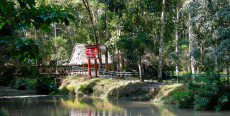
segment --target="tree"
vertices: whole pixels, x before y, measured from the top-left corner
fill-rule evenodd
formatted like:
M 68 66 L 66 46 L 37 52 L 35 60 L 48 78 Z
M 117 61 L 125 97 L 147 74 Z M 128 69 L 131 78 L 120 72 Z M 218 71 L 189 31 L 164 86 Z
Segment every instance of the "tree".
M 75 18 L 65 10 L 61 9 L 63 8 L 59 6 L 52 6 L 48 5 L 46 6 L 42 5 L 36 6 L 35 0 L 19 0 L 15 1 L 1 0 L 0 2 L 0 6 L 4 6 L 5 7 L 1 7 L 0 14 L 1 14 L 0 21 L 0 44 L 1 49 L 4 49 L 4 51 L 0 51 L 1 55 L 2 56 L 8 59 L 3 59 L 1 62 L 1 66 L 16 64 L 13 62 L 17 61 L 20 64 L 25 64 L 30 62 L 30 61 L 34 62 L 35 60 L 39 58 L 39 48 L 40 44 L 37 43 L 37 42 L 30 38 L 26 38 L 26 34 L 27 30 L 31 27 L 31 25 L 35 27 L 37 29 L 41 29 L 47 32 L 51 30 L 50 25 L 55 22 L 58 23 L 64 23 L 68 25 L 70 20 L 75 20 Z
M 162 81 L 162 54 L 163 50 L 161 49 L 163 49 L 163 45 L 164 33 L 164 26 L 165 20 L 164 22 L 165 10 L 165 0 L 163 0 L 162 6 L 161 21 L 161 25 L 160 40 L 159 53 L 159 57 L 158 72 L 158 81 Z
M 91 10 L 90 5 L 88 1 L 89 0 L 82 0 L 83 3 L 88 13 L 88 18 L 90 22 L 92 29 L 94 37 L 94 40 L 96 44 L 98 43 L 97 36 L 95 31 L 93 18 L 91 14 Z

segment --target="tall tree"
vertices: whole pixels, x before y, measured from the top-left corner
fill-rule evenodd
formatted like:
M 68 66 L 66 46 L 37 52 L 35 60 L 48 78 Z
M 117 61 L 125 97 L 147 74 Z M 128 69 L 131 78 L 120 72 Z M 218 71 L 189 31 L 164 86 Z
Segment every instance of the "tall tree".
M 106 2 L 105 7 L 105 16 L 106 30 L 106 39 L 104 40 L 108 41 L 109 39 L 109 21 L 108 17 L 109 19 L 108 14 L 108 5 Z M 108 49 L 106 45 L 105 48 L 105 69 L 108 70 Z
M 161 20 L 161 25 L 160 40 L 159 53 L 159 57 L 158 72 L 158 81 L 162 81 L 162 61 L 163 47 L 164 32 L 164 26 L 165 20 L 164 22 L 165 12 L 165 1 L 167 0 L 163 0 L 162 5 Z
M 178 30 L 179 16 L 179 6 L 177 3 L 176 8 L 176 17 L 175 24 L 176 22 L 175 27 L 175 48 L 176 56 L 178 59 L 178 41 L 179 35 L 178 34 Z M 176 61 L 176 75 L 180 74 L 179 73 L 178 65 L 178 61 Z
M 95 43 L 98 44 L 98 41 L 96 33 L 94 26 L 94 23 L 92 14 L 90 5 L 88 0 L 82 0 L 83 3 L 86 9 L 88 14 L 88 18 L 90 22 L 92 30 Z
M 99 13 L 98 11 L 99 1 L 97 0 L 96 3 L 96 9 L 95 10 L 96 18 L 97 32 L 99 41 L 99 47 L 101 45 L 101 39 L 100 32 L 99 21 L 98 17 Z M 99 69 L 103 68 L 102 67 L 102 60 L 101 56 L 102 58 L 101 53 L 101 48 L 100 47 L 98 48 L 99 60 Z

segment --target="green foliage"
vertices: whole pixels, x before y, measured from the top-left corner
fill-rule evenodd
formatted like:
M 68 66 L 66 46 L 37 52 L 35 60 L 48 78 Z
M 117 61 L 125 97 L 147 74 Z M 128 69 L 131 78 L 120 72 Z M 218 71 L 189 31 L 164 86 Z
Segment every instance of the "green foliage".
M 63 95 L 68 95 L 70 92 L 65 85 L 61 90 L 60 93 Z
M 192 97 L 194 94 L 191 90 L 185 89 L 186 90 L 178 91 L 172 94 L 175 96 L 175 99 L 178 104 L 178 107 L 183 108 L 189 108 L 193 106 L 193 104 L 194 98 Z
M 59 90 L 56 83 L 55 84 L 54 79 L 51 78 L 53 77 L 45 76 L 43 77 L 41 77 L 37 79 L 37 82 L 35 86 L 36 91 L 41 94 L 50 94 L 52 92 L 57 92 L 58 94 Z
M 27 90 L 35 90 L 35 86 L 37 82 L 37 79 L 30 79 L 28 84 L 27 85 Z
M 10 67 L 0 65 L 0 71 L 1 69 L 0 76 L 0 85 L 3 86 L 8 86 L 12 80 L 14 80 L 15 77 L 14 76 L 15 70 L 16 72 L 16 67 L 14 66 L 8 66 Z
M 36 4 L 34 0 L 20 0 L 16 1 L 20 4 L 20 7 L 16 7 L 16 6 L 14 3 L 14 2 L 6 0 L 1 0 L 0 4 L 2 5 L 9 4 L 4 7 L 1 7 L 1 14 L 3 14 L 4 18 L 0 20 L 0 21 L 4 22 L 2 24 L 3 28 L 4 26 L 9 29 L 13 29 L 5 26 L 7 25 L 5 24 L 9 24 L 15 27 L 15 29 L 19 29 L 21 30 L 31 26 L 31 22 L 38 30 L 40 28 L 46 31 L 49 31 L 49 25 L 53 23 L 54 22 L 61 23 L 65 23 L 67 26 L 69 23 L 69 19 L 74 20 L 75 20 L 73 16 L 65 12 L 67 11 L 63 10 L 62 11 L 62 7 L 55 6 L 51 6 L 47 5 L 48 6 L 41 5 L 37 7 L 35 7 Z
M 35 87 L 37 79 L 22 78 L 16 78 L 15 80 L 11 81 L 10 86 L 13 88 L 20 90 L 35 90 Z
M 199 81 L 195 83 L 191 82 L 188 85 L 188 90 L 177 94 L 177 96 L 179 100 L 179 106 L 181 107 L 185 107 L 193 105 L 194 109 L 197 110 L 203 111 L 204 110 L 214 110 L 218 111 L 223 109 L 227 107 L 229 105 L 230 93 L 229 95 L 230 88 L 224 85 L 224 83 L 220 81 L 219 77 L 217 76 L 209 75 L 208 78 L 204 78 L 200 79 L 203 81 Z
M 92 81 L 92 82 L 88 84 L 84 84 L 80 86 L 79 91 L 80 92 L 83 94 L 90 95 L 94 92 L 93 87 L 97 84 L 98 80 L 94 80 L 96 81 Z
M 48 58 L 49 58 L 49 61 L 56 61 L 56 54 L 57 56 L 57 60 L 59 61 L 58 64 L 63 64 L 69 62 L 70 56 L 72 52 L 73 51 L 71 51 L 73 47 L 72 44 L 68 43 L 68 39 L 64 38 L 66 37 L 58 36 L 56 39 L 52 37 L 53 38 L 49 38 L 49 40 L 45 41 L 47 42 L 43 44 L 42 47 L 45 48 L 44 54 L 42 54 L 43 58 L 43 59 Z M 57 53 L 57 54 L 54 53 L 58 52 Z
M 48 94 L 49 95 L 67 95 L 72 94 L 72 95 L 76 94 L 72 91 L 68 90 L 66 86 L 65 85 L 62 89 L 58 89 L 53 91 Z
M 64 23 L 68 26 L 70 20 L 74 21 L 75 19 L 74 17 L 61 7 L 57 6 L 44 5 L 40 5 L 36 6 L 35 0 L 21 0 L 13 1 L 5 0 L 1 0 L 0 5 L 5 7 L 1 7 L 0 14 L 1 14 L 0 21 L 0 48 L 5 50 L 0 52 L 5 56 L 6 54 L 8 60 L 4 59 L 3 62 L 6 62 L 11 59 L 16 59 L 20 61 L 18 62 L 25 62 L 29 60 L 33 62 L 37 59 L 39 58 L 39 48 L 38 50 L 39 45 L 38 43 L 31 39 L 27 38 L 24 37 L 27 29 L 31 27 L 32 24 L 36 29 L 41 29 L 47 32 L 50 30 L 50 25 L 55 22 L 58 23 Z
M 93 93 L 93 86 L 92 86 L 88 84 L 84 84 L 80 86 L 79 91 L 87 95 L 89 95 Z
M 125 1 L 123 0 L 118 0 L 120 1 L 114 0 L 99 0 L 99 2 L 106 4 L 108 4 L 108 8 L 111 12 L 115 12 L 119 17 L 122 17 L 122 13 L 124 13 L 122 11 L 126 8 L 125 3 Z
M 28 78 L 18 78 L 20 79 L 16 79 L 15 84 L 15 88 L 19 90 L 26 90 L 29 82 Z
M 135 64 L 137 68 L 137 62 L 142 59 L 143 55 L 145 55 L 148 50 L 150 49 L 149 46 L 150 46 L 152 42 L 149 35 L 147 33 L 141 32 L 139 33 L 138 33 L 130 35 L 124 35 L 120 36 L 120 40 L 117 43 L 117 47 L 122 50 L 123 50 L 124 56 L 127 60 L 127 69 L 129 70 L 135 67 Z
M 9 116 L 9 114 L 3 110 L 1 108 L 0 112 L 0 116 Z

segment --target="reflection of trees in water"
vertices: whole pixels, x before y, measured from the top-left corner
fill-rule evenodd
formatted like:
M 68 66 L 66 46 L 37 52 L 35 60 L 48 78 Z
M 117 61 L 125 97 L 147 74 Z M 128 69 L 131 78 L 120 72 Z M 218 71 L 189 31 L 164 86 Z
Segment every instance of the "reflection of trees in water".
M 174 105 L 168 105 L 160 104 L 156 104 L 156 105 L 161 113 L 162 116 L 195 116 L 193 115 L 198 116 L 229 116 L 230 112 L 228 111 L 221 112 L 209 111 L 203 111 L 201 112 L 195 111 L 191 108 L 179 108 Z
M 160 114 L 159 110 L 158 109 L 155 105 L 145 102 L 141 102 L 129 101 L 110 101 L 114 104 L 118 105 L 126 110 L 125 113 L 126 113 L 125 116 L 154 116 L 152 115 L 156 116 L 159 116 Z
M 116 115 L 119 116 L 123 116 L 123 114 L 124 110 L 118 106 L 116 106 L 112 104 L 107 100 L 103 100 L 98 98 L 93 99 L 89 98 L 71 98 L 67 100 L 61 100 L 63 104 L 64 105 L 70 107 L 70 115 L 85 116 L 112 116 Z
M 9 114 L 2 109 L 0 109 L 0 116 L 9 116 Z
M 71 115 L 94 116 L 143 116 L 160 115 L 160 112 L 159 112 L 157 107 L 152 104 L 144 102 L 139 102 L 121 101 L 116 101 L 97 99 L 84 98 L 78 99 L 62 101 L 64 105 L 66 105 L 69 107 L 71 107 L 70 113 Z
M 31 98 L 9 99 L 0 99 L 0 110 L 3 109 L 10 116 L 14 115 L 17 116 L 25 116 L 29 115 L 34 116 L 138 116 L 167 115 L 174 115 L 174 114 L 178 115 L 183 112 L 182 111 L 178 111 L 174 109 L 175 107 L 156 106 L 152 104 L 145 102 L 135 102 L 125 101 L 111 100 L 93 99 L 88 98 L 80 99 L 68 97 L 45 97 L 41 98 Z
M 208 116 L 210 115 L 229 116 L 229 112 L 220 112 L 216 113 L 210 112 L 194 113 L 193 109 L 180 109 L 172 105 L 163 105 L 155 104 L 155 105 L 145 102 L 117 101 L 112 100 L 92 99 L 89 98 L 85 99 L 80 99 L 68 97 L 43 97 L 39 98 L 28 98 L 6 99 L 0 99 L 0 116 L 4 114 L 11 116 L 154 116 L 168 116 L 181 115 L 185 116 L 204 115 Z
M 124 113 L 113 111 L 98 111 L 89 109 L 87 110 L 78 109 L 72 108 L 69 113 L 70 115 L 71 116 L 125 116 Z
M 5 112 L 11 116 L 69 116 L 68 108 L 62 107 L 61 108 L 60 97 L 42 97 L 40 98 L 18 98 L 4 99 L 0 99 L 0 109 L 4 109 Z

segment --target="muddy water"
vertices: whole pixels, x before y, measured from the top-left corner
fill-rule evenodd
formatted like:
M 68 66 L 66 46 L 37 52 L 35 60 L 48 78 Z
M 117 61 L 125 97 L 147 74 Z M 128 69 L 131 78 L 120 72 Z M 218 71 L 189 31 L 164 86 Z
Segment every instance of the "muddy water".
M 84 98 L 78 99 L 80 98 L 68 97 L 49 97 L 36 97 L 4 98 L 0 98 L 0 116 L 195 116 L 230 116 L 230 111 L 220 112 L 195 112 L 190 109 L 180 109 L 173 105 L 167 105 L 151 104 L 148 102 L 121 101 L 115 100 L 108 100 Z

